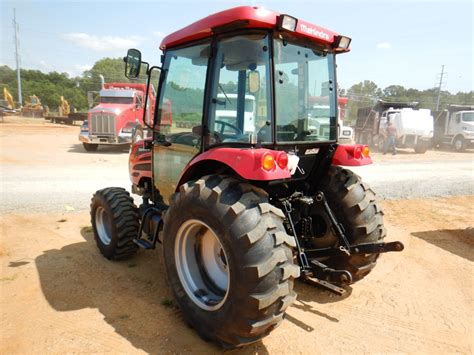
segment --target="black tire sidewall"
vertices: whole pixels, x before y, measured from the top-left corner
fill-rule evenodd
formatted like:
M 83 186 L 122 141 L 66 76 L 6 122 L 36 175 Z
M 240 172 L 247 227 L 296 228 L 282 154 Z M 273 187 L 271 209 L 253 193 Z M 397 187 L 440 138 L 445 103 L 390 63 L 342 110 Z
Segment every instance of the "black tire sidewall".
M 97 151 L 98 147 L 98 144 L 83 143 L 83 146 L 86 151 L 90 152 Z
M 191 310 L 195 310 L 195 314 L 191 317 L 201 319 L 202 324 L 205 325 L 209 322 L 216 322 L 225 323 L 227 315 L 231 312 L 231 308 L 233 301 L 233 294 L 232 290 L 236 282 L 235 275 L 238 269 L 229 244 L 222 235 L 226 233 L 216 221 L 216 219 L 210 218 L 208 210 L 202 211 L 201 206 L 197 206 L 192 212 L 187 211 L 181 214 L 179 218 L 174 220 L 169 229 L 167 228 L 165 234 L 164 247 L 164 257 L 168 275 L 168 280 L 181 309 Z M 176 239 L 178 231 L 182 224 L 191 219 L 195 219 L 201 221 L 211 228 L 219 240 L 225 252 L 229 269 L 229 277 L 230 279 L 227 297 L 223 305 L 218 309 L 214 311 L 209 311 L 199 308 L 187 294 L 182 284 L 177 271 L 174 252 Z
M 94 234 L 94 238 L 100 251 L 107 259 L 114 260 L 119 260 L 129 258 L 138 250 L 138 246 L 132 241 L 138 234 L 139 223 L 136 208 L 128 192 L 122 188 L 106 188 L 95 193 L 92 199 L 91 206 L 91 222 Z M 104 221 L 102 222 L 108 224 L 111 239 L 109 244 L 104 244 L 99 236 L 96 223 L 96 214 L 99 207 L 103 208 L 105 212 Z M 128 222 L 126 226 L 118 227 L 123 218 L 126 218 Z M 118 203 L 114 209 L 112 206 L 120 197 Z
M 262 206 L 269 206 L 268 198 L 249 185 L 228 177 L 208 176 L 195 182 L 187 183 L 175 196 L 164 218 L 163 241 L 164 262 L 169 286 L 186 322 L 196 330 L 203 339 L 215 341 L 224 347 L 234 347 L 256 341 L 269 333 L 282 318 L 288 304 L 283 299 L 293 299 L 293 277 L 292 267 L 299 269 L 294 263 L 291 251 L 287 244 L 276 243 L 274 233 L 286 233 L 281 216 L 267 210 L 262 213 Z M 175 246 L 178 232 L 182 225 L 188 220 L 197 220 L 210 227 L 219 240 L 225 252 L 229 269 L 229 285 L 226 298 L 220 308 L 213 310 L 203 309 L 190 298 L 180 280 L 175 258 Z M 274 262 L 276 255 L 282 256 L 284 252 L 284 259 L 267 269 L 270 263 Z M 265 273 L 261 276 L 257 272 L 256 265 L 265 265 Z M 247 235 L 256 233 L 260 236 L 257 241 L 251 241 Z M 246 206 L 237 212 L 231 208 L 239 204 Z M 292 272 L 290 277 L 283 278 L 284 270 Z M 261 301 L 256 295 L 264 297 L 265 301 Z M 272 295 L 278 292 L 278 296 L 273 300 Z M 260 325 L 259 321 L 265 322 Z
M 459 137 L 456 137 L 453 143 L 453 147 L 454 151 L 459 152 L 460 152 L 464 151 L 465 147 L 465 143 L 463 138 Z M 456 146 L 458 145 L 456 144 L 458 141 L 461 141 L 459 150 Z
M 382 241 L 385 238 L 383 224 L 383 212 L 376 206 L 377 202 L 374 199 L 362 212 L 357 209 L 357 203 L 365 198 L 369 192 L 375 196 L 372 190 L 368 189 L 367 184 L 362 184 L 360 178 L 350 170 L 335 166 L 331 166 L 328 176 L 324 179 L 323 183 L 320 187 L 326 196 L 329 205 L 338 221 L 343 226 L 347 240 L 352 245 L 363 243 L 373 243 Z M 369 254 L 365 255 L 353 255 L 349 257 L 345 256 L 331 257 L 323 262 L 333 268 L 350 271 L 353 276 L 354 282 L 366 276 L 370 271 L 357 272 L 357 267 L 361 267 L 365 265 L 374 265 L 379 255 L 380 254 Z M 367 234 L 358 232 L 365 223 L 369 224 L 375 221 L 377 221 L 378 226 L 371 232 Z M 346 191 L 344 186 L 346 186 L 347 182 L 351 182 L 354 187 Z M 339 181 L 339 179 L 345 172 L 346 182 Z
M 163 243 L 164 258 L 168 276 L 168 281 L 173 292 L 180 307 L 188 312 L 194 311 L 193 315 L 186 314 L 185 317 L 195 328 L 202 327 L 215 327 L 215 323 L 223 326 L 231 321 L 233 313 L 239 308 L 233 306 L 245 301 L 233 291 L 236 285 L 246 281 L 241 278 L 245 273 L 241 266 L 242 264 L 239 259 L 239 248 L 233 247 L 231 238 L 236 238 L 228 228 L 221 222 L 224 216 L 219 212 L 216 206 L 209 206 L 204 200 L 194 198 L 192 204 L 192 208 L 188 209 L 180 208 L 181 213 L 177 217 L 173 219 L 171 224 L 165 224 L 164 231 L 165 237 Z M 196 305 L 187 294 L 181 283 L 176 267 L 174 251 L 177 234 L 182 224 L 191 219 L 199 220 L 211 228 L 219 240 L 226 254 L 230 280 L 227 297 L 224 303 L 219 309 L 212 311 L 205 310 Z M 240 296 L 247 297 L 246 293 Z M 188 199 L 187 195 L 183 202 Z M 189 204 L 185 203 L 183 205 L 190 205 L 191 200 Z
M 96 194 L 92 205 L 91 212 L 92 219 L 91 219 L 95 237 L 96 243 L 102 254 L 108 258 L 113 258 L 114 252 L 117 246 L 118 240 L 118 232 L 114 222 L 112 218 L 113 212 L 110 205 L 102 194 Z M 104 244 L 98 235 L 96 223 L 96 218 L 95 218 L 98 207 L 102 207 L 105 211 L 106 216 L 106 220 L 109 225 L 111 236 L 111 240 L 108 245 Z

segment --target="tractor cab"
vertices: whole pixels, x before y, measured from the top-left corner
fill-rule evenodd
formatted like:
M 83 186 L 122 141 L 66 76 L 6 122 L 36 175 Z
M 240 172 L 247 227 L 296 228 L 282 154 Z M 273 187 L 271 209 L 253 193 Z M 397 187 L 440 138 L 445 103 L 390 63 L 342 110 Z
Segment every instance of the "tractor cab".
M 187 179 L 206 170 L 232 170 L 239 176 L 256 180 L 289 179 L 295 177 L 306 179 L 315 161 L 325 155 L 329 146 L 336 149 L 338 119 L 337 90 L 335 75 L 335 54 L 347 52 L 351 39 L 286 15 L 281 15 L 263 8 L 239 7 L 207 17 L 164 38 L 160 47 L 163 51 L 159 89 L 159 106 L 155 113 L 153 127 L 153 171 L 155 188 L 167 204 L 172 193 Z M 244 165 L 226 153 L 226 157 L 216 157 L 220 151 L 215 148 L 232 148 L 239 152 L 245 148 L 252 158 L 245 161 L 260 160 L 265 153 L 270 154 L 276 163 L 266 170 L 264 166 Z M 126 75 L 132 78 L 137 77 L 142 64 L 140 51 L 132 49 L 126 57 Z M 316 96 L 324 105 L 324 110 L 319 110 L 317 121 L 319 129 L 314 128 L 314 105 L 311 99 Z M 356 160 L 350 153 L 343 153 L 353 161 L 351 165 L 363 165 L 371 162 L 369 157 L 360 155 Z M 321 157 L 304 157 L 318 152 L 321 146 Z M 173 126 L 169 126 L 168 116 L 173 116 Z M 198 157 L 207 152 L 208 158 Z M 290 166 L 283 166 L 289 160 Z

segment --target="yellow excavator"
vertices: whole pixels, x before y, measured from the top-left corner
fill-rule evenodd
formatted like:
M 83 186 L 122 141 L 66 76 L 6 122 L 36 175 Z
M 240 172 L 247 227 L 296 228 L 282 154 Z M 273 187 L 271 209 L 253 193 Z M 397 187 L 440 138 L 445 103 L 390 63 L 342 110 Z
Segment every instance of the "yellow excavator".
M 4 99 L 2 102 L 2 106 L 6 106 L 7 109 L 14 110 L 15 108 L 15 104 L 13 98 L 13 97 L 9 91 L 5 86 L 3 89 L 3 93 Z
M 33 95 L 29 97 L 29 102 L 26 102 L 21 111 L 22 115 L 28 117 L 43 117 L 44 112 L 45 110 L 41 103 L 40 99 L 35 95 Z
M 58 107 L 59 115 L 60 116 L 68 116 L 70 113 L 70 106 L 67 100 L 62 96 L 60 98 L 60 106 Z

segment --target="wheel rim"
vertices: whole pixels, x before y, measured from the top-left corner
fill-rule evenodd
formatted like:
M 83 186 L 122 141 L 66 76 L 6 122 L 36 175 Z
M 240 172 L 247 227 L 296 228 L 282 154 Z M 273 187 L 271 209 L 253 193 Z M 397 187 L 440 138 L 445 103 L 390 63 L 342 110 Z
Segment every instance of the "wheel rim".
M 196 305 L 205 310 L 211 311 L 219 309 L 225 303 L 229 290 L 230 274 L 225 251 L 213 230 L 206 224 L 198 220 L 193 219 L 185 222 L 178 231 L 175 243 L 175 261 L 178 274 L 182 285 L 188 296 Z
M 102 243 L 106 245 L 109 245 L 111 241 L 111 236 L 109 224 L 107 222 L 107 214 L 104 208 L 100 206 L 96 208 L 95 217 L 95 221 L 97 233 Z
M 455 148 L 456 150 L 460 150 L 462 147 L 462 141 L 458 139 L 455 141 Z

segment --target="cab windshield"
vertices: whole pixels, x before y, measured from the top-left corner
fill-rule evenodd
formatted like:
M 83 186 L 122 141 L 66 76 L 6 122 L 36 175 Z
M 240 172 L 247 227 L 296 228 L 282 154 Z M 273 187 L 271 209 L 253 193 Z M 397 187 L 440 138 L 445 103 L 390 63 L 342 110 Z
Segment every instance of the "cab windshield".
M 334 56 L 329 53 L 290 43 L 285 40 L 275 39 L 274 44 L 275 82 L 276 129 L 277 135 L 276 139 L 278 143 L 308 142 L 334 140 L 336 139 L 337 129 L 334 69 Z
M 133 102 L 133 97 L 100 97 L 100 103 L 104 103 L 121 104 L 132 104 Z
M 462 121 L 465 122 L 474 122 L 474 111 L 472 112 L 464 112 L 462 115 Z

